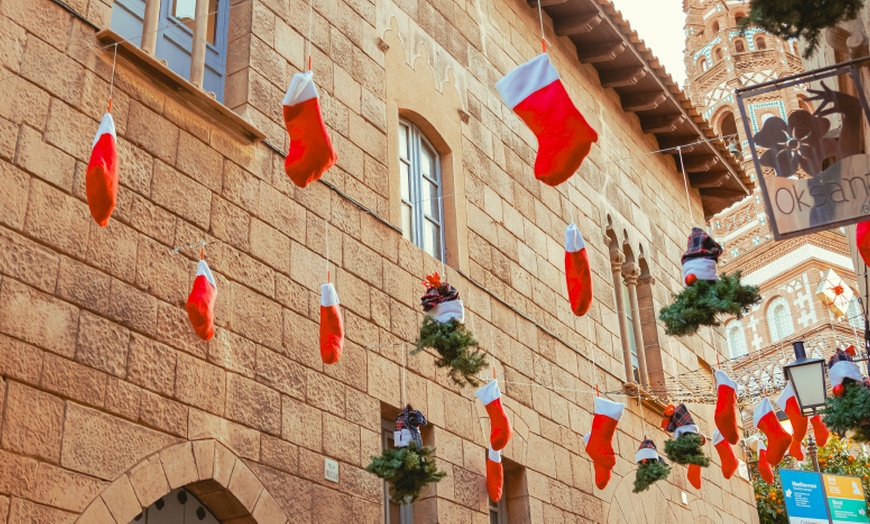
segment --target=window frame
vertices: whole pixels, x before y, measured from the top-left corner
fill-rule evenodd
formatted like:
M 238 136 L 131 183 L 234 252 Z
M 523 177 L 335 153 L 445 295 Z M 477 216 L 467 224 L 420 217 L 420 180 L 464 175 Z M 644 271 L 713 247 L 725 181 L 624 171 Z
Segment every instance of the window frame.
M 432 142 L 414 122 L 405 118 L 399 118 L 398 125 L 400 204 L 401 228 L 405 237 L 422 250 L 437 260 L 446 263 L 447 259 L 444 200 L 444 180 L 440 153 Z M 427 221 L 438 231 L 437 253 L 431 252 L 425 248 L 426 230 L 424 226 Z M 422 173 L 422 153 L 424 147 L 431 151 L 434 162 L 435 177 Z M 423 186 L 426 181 L 435 187 L 436 197 L 424 198 Z M 426 211 L 426 203 L 434 199 L 436 202 L 438 217 L 431 216 L 431 204 Z M 405 207 L 409 208 L 410 218 L 410 231 L 406 231 L 405 216 Z M 406 150 L 402 151 L 402 136 L 406 136 L 405 142 Z M 409 195 L 405 196 L 403 189 L 406 182 Z M 407 176 L 407 182 L 403 180 Z
M 785 298 L 778 296 L 771 300 L 766 311 L 766 316 L 771 343 L 776 343 L 781 341 L 795 333 L 794 322 L 788 302 Z M 776 311 L 781 308 L 785 309 L 786 315 L 779 316 Z M 785 329 L 781 328 L 788 328 L 789 332 L 785 334 Z M 787 319 L 788 325 L 784 325 Z
M 736 358 L 748 355 L 748 345 L 746 339 L 745 332 L 741 321 L 735 319 L 728 323 L 725 330 L 726 334 L 726 340 L 728 347 L 730 359 Z M 735 348 L 732 342 L 732 332 L 738 332 L 740 339 L 740 348 Z M 735 351 L 735 349 L 742 349 L 742 352 Z

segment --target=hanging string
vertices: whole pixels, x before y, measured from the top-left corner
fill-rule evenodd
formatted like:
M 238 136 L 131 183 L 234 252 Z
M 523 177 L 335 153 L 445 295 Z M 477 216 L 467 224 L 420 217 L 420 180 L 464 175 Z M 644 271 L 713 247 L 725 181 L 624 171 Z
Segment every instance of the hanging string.
M 641 391 L 638 386 L 637 398 L 639 407 L 639 413 L 641 421 L 642 428 L 642 432 L 644 435 L 644 439 L 648 438 L 647 437 L 647 433 L 645 417 L 643 409 L 643 404 Z
M 544 30 L 543 16 L 542 9 L 542 4 L 543 0 L 538 0 L 537 4 L 539 17 L 541 35 L 541 39 L 542 53 L 547 53 L 547 48 Z
M 114 46 L 114 50 L 110 83 L 109 89 L 108 106 L 107 112 L 111 114 L 113 103 L 113 92 L 116 67 L 117 53 L 119 44 L 115 43 Z
M 403 410 L 406 405 L 406 366 L 407 344 L 402 344 L 402 363 L 401 386 L 401 398 L 400 403 Z
M 313 31 L 313 0 L 309 0 L 308 21 L 308 28 L 307 39 L 308 53 L 307 62 L 308 70 L 311 71 L 312 67 L 312 49 L 313 45 L 311 39 Z
M 332 207 L 332 198 L 330 197 L 329 201 L 329 205 L 328 214 L 325 219 L 325 251 L 326 265 L 327 283 L 331 283 L 331 274 L 329 260 L 330 262 L 329 243 L 329 225 L 331 217 Z
M 690 221 L 692 226 L 696 225 L 695 224 L 691 203 L 690 196 L 688 177 L 685 169 L 684 160 L 682 153 L 682 146 L 676 147 L 679 155 L 681 170 L 683 175 L 688 211 L 690 215 Z

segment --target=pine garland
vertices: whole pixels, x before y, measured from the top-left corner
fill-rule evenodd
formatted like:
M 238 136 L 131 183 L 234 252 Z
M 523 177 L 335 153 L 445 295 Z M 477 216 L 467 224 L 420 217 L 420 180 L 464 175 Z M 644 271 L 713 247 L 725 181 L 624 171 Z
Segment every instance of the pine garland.
M 655 482 L 667 478 L 671 471 L 671 467 L 662 461 L 658 460 L 649 459 L 642 462 L 637 469 L 633 492 L 637 493 L 645 491 Z
M 717 281 L 698 280 L 673 297 L 674 303 L 661 309 L 659 318 L 665 325 L 667 334 L 673 336 L 683 336 L 695 334 L 700 326 L 719 326 L 720 324 L 716 317 L 720 314 L 732 315 L 739 319 L 748 312 L 750 307 L 761 302 L 761 298 L 758 287 L 740 284 L 741 271 L 736 271 L 731 274 L 722 274 Z
M 695 433 L 684 433 L 676 439 L 666 441 L 664 449 L 667 456 L 673 462 L 684 465 L 693 464 L 703 467 L 709 466 L 711 460 L 703 453 L 703 438 L 699 435 Z
M 449 375 L 453 382 L 461 386 L 466 385 L 477 386 L 480 382 L 476 377 L 488 364 L 485 354 L 477 349 L 478 343 L 464 324 L 455 319 L 442 323 L 435 320 L 431 316 L 426 316 L 421 327 L 419 338 L 416 342 L 416 348 L 410 353 L 414 355 L 431 346 L 439 355 L 435 362 L 436 366 L 440 368 L 449 368 Z
M 373 473 L 387 482 L 390 487 L 390 496 L 392 501 L 398 504 L 411 503 L 417 499 L 421 491 L 427 484 L 439 482 L 447 473 L 438 470 L 434 457 L 435 447 L 425 446 L 418 450 L 415 443 L 411 442 L 408 447 L 384 449 L 380 457 L 371 456 L 372 462 L 366 467 L 366 471 Z
M 865 442 L 870 442 L 870 388 L 861 383 L 846 378 L 843 382 L 844 390 L 843 395 L 839 397 L 832 396 L 827 398 L 823 418 L 825 425 L 832 431 L 842 436 L 848 431 L 854 431 L 853 439 Z
M 823 30 L 844 21 L 856 19 L 863 5 L 865 0 L 752 0 L 750 4 L 749 23 L 784 39 L 804 38 L 808 45 L 803 57 L 810 58 L 819 45 Z

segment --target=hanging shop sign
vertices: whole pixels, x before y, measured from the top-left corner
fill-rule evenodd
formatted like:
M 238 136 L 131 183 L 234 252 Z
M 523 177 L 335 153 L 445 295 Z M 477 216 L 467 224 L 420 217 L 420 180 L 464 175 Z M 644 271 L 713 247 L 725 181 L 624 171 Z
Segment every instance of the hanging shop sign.
M 870 119 L 870 112 L 864 92 L 859 70 L 870 58 L 860 59 L 736 90 L 738 104 L 748 140 L 748 147 L 753 159 L 774 238 L 780 240 L 870 219 L 870 156 L 863 151 L 862 129 Z M 800 108 L 787 114 L 783 101 L 796 96 Z M 848 77 L 855 89 L 842 81 Z
M 825 493 L 820 473 L 792 470 L 780 469 L 780 473 L 789 524 L 829 524 L 830 521 L 825 499 Z
M 822 474 L 828 506 L 830 511 L 830 519 L 833 524 L 862 523 L 869 523 L 866 500 L 861 479 L 857 477 Z

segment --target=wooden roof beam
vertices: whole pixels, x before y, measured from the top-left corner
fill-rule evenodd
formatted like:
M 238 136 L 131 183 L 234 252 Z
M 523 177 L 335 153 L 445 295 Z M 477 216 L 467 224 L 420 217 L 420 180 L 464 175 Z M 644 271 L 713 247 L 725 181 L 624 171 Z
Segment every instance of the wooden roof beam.
M 707 197 L 725 200 L 730 202 L 734 202 L 742 199 L 746 197 L 746 193 L 741 189 L 737 190 L 731 189 L 725 189 L 720 187 L 718 188 L 703 188 L 699 190 L 702 197 Z
M 701 173 L 694 173 L 689 176 L 692 187 L 700 189 L 717 188 L 722 186 L 726 181 L 728 177 L 728 172 L 720 170 L 720 171 Z
M 591 63 L 606 62 L 614 59 L 626 49 L 626 44 L 622 41 L 608 42 L 600 44 L 588 45 L 577 45 L 577 51 L 578 57 L 582 63 Z
M 583 34 L 588 32 L 595 28 L 602 20 L 601 15 L 597 12 L 591 12 L 565 18 L 554 19 L 554 31 L 557 36 L 574 36 Z M 535 1 L 529 3 L 537 6 Z
M 608 88 L 626 87 L 635 85 L 648 74 L 646 70 L 643 66 L 637 66 L 600 72 L 600 80 L 603 87 Z
M 683 163 L 687 172 L 691 173 L 706 172 L 719 163 L 717 156 L 712 155 L 686 155 L 684 152 L 683 157 Z M 675 155 L 675 158 L 679 165 L 679 155 Z
M 657 109 L 660 105 L 666 101 L 667 95 L 661 91 L 652 92 L 621 96 L 623 109 L 627 112 L 634 112 L 649 111 Z
M 657 134 L 660 133 L 673 133 L 684 122 L 684 118 L 682 114 L 678 114 L 674 115 L 668 115 L 653 117 L 641 118 L 641 124 L 645 133 Z

